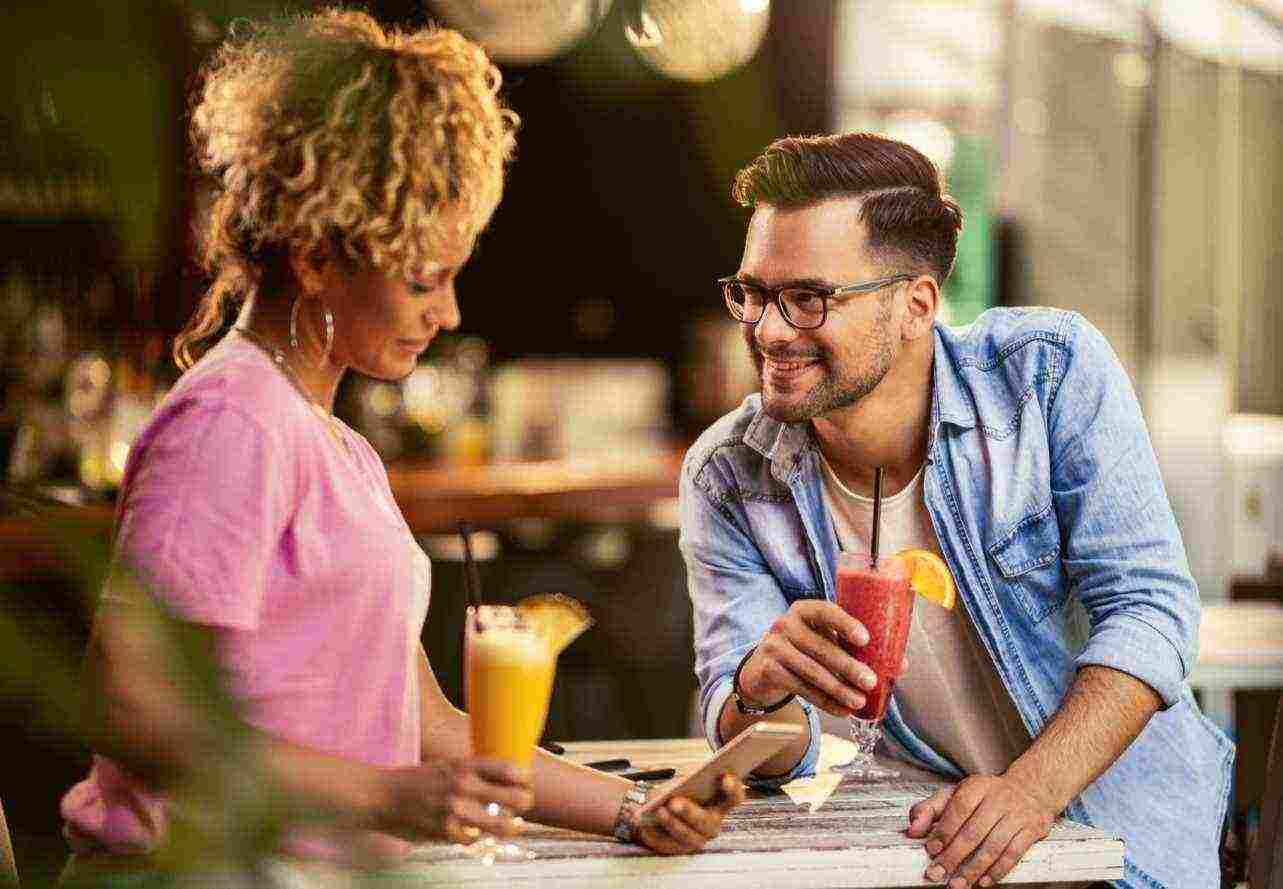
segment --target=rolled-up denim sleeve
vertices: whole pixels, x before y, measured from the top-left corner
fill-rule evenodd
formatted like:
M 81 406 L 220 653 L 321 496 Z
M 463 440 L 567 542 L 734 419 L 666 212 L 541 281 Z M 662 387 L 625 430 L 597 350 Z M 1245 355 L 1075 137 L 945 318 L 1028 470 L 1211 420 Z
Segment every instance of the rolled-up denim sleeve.
M 720 715 L 732 690 L 732 675 L 745 653 L 762 638 L 776 619 L 787 611 L 788 603 L 774 576 L 763 562 L 756 546 L 728 507 L 720 503 L 697 483 L 687 471 L 683 471 L 680 493 L 681 515 L 680 546 L 687 569 L 688 589 L 693 606 L 695 669 L 700 688 L 700 709 L 706 738 L 713 750 L 723 745 L 718 728 Z M 800 762 L 785 775 L 749 780 L 751 787 L 778 787 L 794 779 L 813 774 L 819 757 L 819 718 L 810 702 L 800 701 L 810 725 L 810 745 Z
M 1073 589 L 1087 610 L 1092 629 L 1075 665 L 1101 665 L 1126 673 L 1148 684 L 1169 708 L 1181 699 L 1186 679 L 1196 655 L 1200 611 L 1199 596 L 1138 402 L 1127 374 L 1104 336 L 1078 315 L 1069 317 L 1067 358 L 1048 409 L 1052 495 L 1062 535 L 1062 561 Z

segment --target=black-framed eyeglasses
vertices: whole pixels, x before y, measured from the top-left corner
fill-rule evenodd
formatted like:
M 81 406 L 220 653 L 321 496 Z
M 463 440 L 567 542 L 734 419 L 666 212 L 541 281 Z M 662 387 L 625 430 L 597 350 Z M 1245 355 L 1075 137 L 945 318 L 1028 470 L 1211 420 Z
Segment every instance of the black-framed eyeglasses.
M 754 324 L 760 321 L 768 304 L 774 301 L 786 323 L 800 330 L 817 329 L 826 322 L 829 300 L 839 295 L 854 294 L 868 294 L 894 283 L 911 280 L 918 276 L 910 274 L 900 274 L 871 281 L 825 289 L 802 287 L 767 288 L 743 281 L 732 275 L 716 280 L 732 318 L 747 324 Z

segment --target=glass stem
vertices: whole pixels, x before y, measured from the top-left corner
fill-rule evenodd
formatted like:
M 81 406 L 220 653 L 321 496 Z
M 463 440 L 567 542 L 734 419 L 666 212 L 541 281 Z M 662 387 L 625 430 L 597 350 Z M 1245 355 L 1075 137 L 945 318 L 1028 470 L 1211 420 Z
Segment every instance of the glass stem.
M 880 722 L 853 716 L 849 718 L 851 739 L 857 748 L 856 759 L 866 762 L 872 762 L 875 748 L 881 737 L 882 731 Z
M 839 772 L 853 780 L 876 781 L 897 779 L 900 775 L 899 770 L 877 765 L 874 756 L 877 745 L 882 736 L 881 722 L 857 717 L 849 717 L 850 735 L 855 750 L 849 762 L 833 766 L 833 771 Z

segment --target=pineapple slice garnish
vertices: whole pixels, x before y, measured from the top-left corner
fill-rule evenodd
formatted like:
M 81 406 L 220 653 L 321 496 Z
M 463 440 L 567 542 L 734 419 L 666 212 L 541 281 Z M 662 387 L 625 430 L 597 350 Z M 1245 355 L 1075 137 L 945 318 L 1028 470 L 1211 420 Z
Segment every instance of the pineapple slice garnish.
M 559 593 L 545 593 L 528 597 L 517 603 L 516 608 L 547 640 L 554 655 L 558 655 L 593 624 L 593 620 L 585 606 L 576 600 Z

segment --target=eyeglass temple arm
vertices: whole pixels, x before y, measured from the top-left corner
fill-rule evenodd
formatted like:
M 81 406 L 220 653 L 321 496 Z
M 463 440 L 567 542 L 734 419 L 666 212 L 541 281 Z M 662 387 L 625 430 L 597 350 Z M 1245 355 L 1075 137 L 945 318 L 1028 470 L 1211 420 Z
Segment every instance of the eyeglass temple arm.
M 860 284 L 837 288 L 826 295 L 833 296 L 849 293 L 871 292 L 896 282 L 916 279 L 917 275 L 907 274 L 901 274 Z

